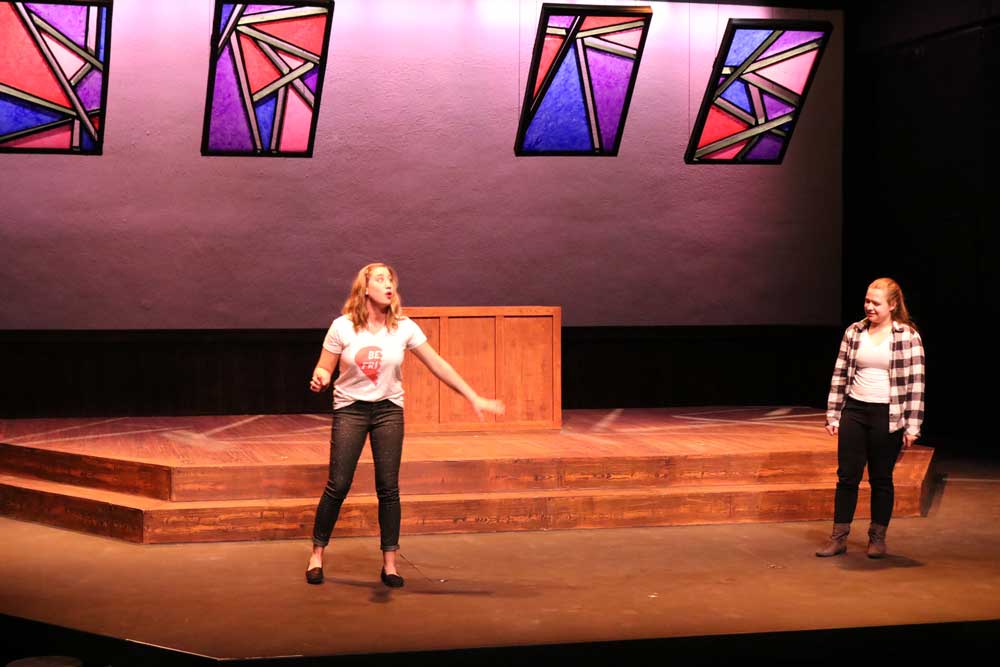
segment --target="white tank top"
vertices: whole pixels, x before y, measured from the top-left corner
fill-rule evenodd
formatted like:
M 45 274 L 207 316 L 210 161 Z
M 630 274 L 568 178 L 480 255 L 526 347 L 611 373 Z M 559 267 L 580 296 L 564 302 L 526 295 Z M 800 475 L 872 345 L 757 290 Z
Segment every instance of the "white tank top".
M 861 332 L 859 348 L 856 358 L 856 371 L 848 394 L 856 400 L 872 403 L 889 404 L 889 369 L 891 361 L 891 331 L 878 346 L 873 343 L 868 331 Z

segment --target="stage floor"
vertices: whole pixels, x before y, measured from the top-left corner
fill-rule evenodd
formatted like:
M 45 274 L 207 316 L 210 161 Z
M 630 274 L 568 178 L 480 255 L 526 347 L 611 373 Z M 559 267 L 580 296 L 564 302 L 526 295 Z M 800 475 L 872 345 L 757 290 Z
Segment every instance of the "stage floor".
M 724 524 L 498 532 L 488 524 L 460 534 L 418 534 L 404 523 L 400 569 L 407 587 L 392 592 L 378 582 L 380 556 L 377 537 L 335 537 L 326 561 L 326 584 L 309 587 L 304 581 L 309 539 L 173 544 L 139 544 L 0 517 L 0 613 L 231 661 L 257 657 L 355 655 L 667 638 L 700 637 L 1000 619 L 1000 468 L 936 460 L 940 483 L 926 485 L 932 502 L 925 517 L 895 518 L 889 532 L 890 559 L 872 562 L 864 554 L 866 520 L 858 518 L 847 556 L 818 560 L 812 553 L 829 533 L 829 520 L 803 521 L 757 515 L 735 524 L 731 505 L 702 499 L 727 494 L 729 473 L 757 477 L 762 487 L 795 487 L 794 482 L 771 484 L 773 475 L 795 476 L 835 453 L 836 441 L 823 432 L 820 412 L 801 408 L 693 409 L 566 411 L 562 433 L 411 435 L 406 438 L 404 471 L 427 465 L 481 460 L 504 465 L 573 462 L 583 489 L 522 488 L 517 496 L 552 495 L 550 509 L 569 494 L 577 499 L 565 516 L 583 518 L 603 513 L 587 475 L 602 483 L 709 485 L 709 497 L 683 491 L 683 510 L 700 511 L 696 522 Z M 301 465 L 323 471 L 329 417 L 298 415 L 285 417 L 211 417 L 134 420 L 24 420 L 3 422 L 3 441 L 13 447 L 138 461 L 241 475 L 249 470 Z M 576 483 L 561 474 L 518 477 L 518 484 Z M 617 479 L 607 461 L 627 458 L 631 472 Z M 413 514 L 421 496 L 404 499 L 404 513 Z M 798 510 L 782 501 L 772 505 L 787 517 Z M 623 496 L 647 498 L 645 489 L 628 488 Z M 819 494 L 829 502 L 833 486 L 828 478 Z M 913 460 L 929 461 L 930 451 L 921 447 Z M 145 443 L 141 451 L 127 450 L 138 437 Z M 513 480 L 490 475 L 490 484 Z M 410 484 L 431 483 L 417 475 Z M 735 461 L 752 462 L 731 471 Z
M 308 540 L 202 544 L 138 545 L 0 517 L 0 613 L 220 658 L 333 655 L 753 633 L 999 619 L 1000 610 L 1000 467 L 938 460 L 939 482 L 927 517 L 894 520 L 889 532 L 890 558 L 875 562 L 863 556 L 865 522 L 858 521 L 846 556 L 820 560 L 811 554 L 828 534 L 829 522 L 814 522 L 403 536 L 401 557 L 407 587 L 392 592 L 378 583 L 379 557 L 377 537 L 336 539 L 328 555 L 326 584 L 308 587 L 303 576 L 309 549 Z M 825 656 L 784 656 L 784 664 L 806 664 Z M 954 644 L 940 648 L 953 655 Z
M 823 431 L 824 413 L 805 407 L 710 407 L 564 411 L 562 431 L 541 430 L 485 433 L 407 433 L 403 460 L 471 460 L 566 456 L 599 458 L 626 453 L 631 456 L 766 452 L 835 450 L 835 441 Z M 0 442 L 41 449 L 170 466 L 296 465 L 327 461 L 331 415 L 295 414 L 289 415 L 257 415 L 0 420 Z M 370 461 L 370 451 L 366 448 L 361 459 Z

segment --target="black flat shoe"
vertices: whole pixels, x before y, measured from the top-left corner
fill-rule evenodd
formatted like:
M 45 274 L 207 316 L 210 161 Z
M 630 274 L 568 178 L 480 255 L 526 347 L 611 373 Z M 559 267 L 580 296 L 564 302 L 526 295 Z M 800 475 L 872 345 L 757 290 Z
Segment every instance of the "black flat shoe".
M 387 586 L 391 588 L 400 588 L 404 586 L 404 579 L 397 574 L 387 574 L 384 568 L 383 568 L 380 575 L 381 581 Z
M 310 584 L 322 584 L 324 580 L 324 575 L 322 567 L 317 567 L 306 570 L 306 581 Z

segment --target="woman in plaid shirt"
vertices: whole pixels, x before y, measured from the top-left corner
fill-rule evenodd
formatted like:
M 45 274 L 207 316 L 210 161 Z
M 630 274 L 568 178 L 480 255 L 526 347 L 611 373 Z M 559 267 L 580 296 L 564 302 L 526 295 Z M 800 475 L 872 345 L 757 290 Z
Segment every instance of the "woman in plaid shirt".
M 838 480 L 835 496 L 834 525 L 830 541 L 815 554 L 821 557 L 835 556 L 846 552 L 846 544 L 858 497 L 858 488 L 867 464 L 871 489 L 871 521 L 867 554 L 871 558 L 883 558 L 886 553 L 885 537 L 894 503 L 892 472 L 901 449 L 909 448 L 919 438 L 924 409 L 924 354 L 921 339 L 909 316 L 900 286 L 891 278 L 880 278 L 871 283 L 864 298 L 866 318 L 849 326 L 842 339 L 832 378 L 828 402 L 826 431 L 838 437 Z

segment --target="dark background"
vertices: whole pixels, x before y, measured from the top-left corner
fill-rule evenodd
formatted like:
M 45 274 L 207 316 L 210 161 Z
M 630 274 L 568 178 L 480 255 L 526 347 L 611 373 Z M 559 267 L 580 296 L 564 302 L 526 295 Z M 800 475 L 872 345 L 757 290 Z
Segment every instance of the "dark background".
M 995 300 L 998 207 L 990 164 L 997 150 L 998 0 L 926 2 L 778 3 L 787 6 L 845 9 L 846 33 L 842 326 L 634 327 L 568 327 L 563 330 L 563 405 L 564 409 L 708 405 L 824 405 L 829 377 L 843 325 L 861 318 L 863 294 L 870 280 L 887 274 L 900 282 L 925 343 L 928 381 L 925 443 L 976 453 L 996 453 L 997 445 L 985 438 L 996 371 L 990 336 L 998 309 Z M 319 412 L 327 409 L 329 397 L 309 394 L 306 383 L 320 348 L 322 330 L 86 331 L 32 331 L 0 331 L 0 417 L 28 417 Z

